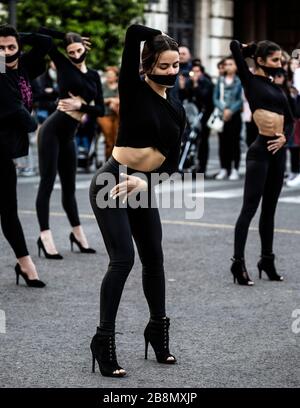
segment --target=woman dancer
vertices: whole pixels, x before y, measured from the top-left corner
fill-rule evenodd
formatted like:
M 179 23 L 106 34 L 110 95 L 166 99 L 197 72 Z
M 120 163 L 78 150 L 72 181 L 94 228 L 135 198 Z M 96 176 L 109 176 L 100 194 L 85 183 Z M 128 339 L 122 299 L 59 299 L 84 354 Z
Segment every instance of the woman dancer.
M 1 97 L 0 102 L 0 181 L 2 190 L 0 197 L 0 208 L 1 222 L 3 233 L 13 250 L 17 259 L 17 263 L 15 267 L 16 281 L 18 285 L 20 274 L 24 279 L 27 285 L 31 287 L 43 287 L 46 285 L 38 277 L 36 268 L 28 252 L 22 227 L 19 219 L 17 210 L 16 171 L 13 159 L 28 154 L 28 132 L 34 131 L 37 125 L 30 113 L 32 106 L 32 93 L 29 81 L 42 74 L 45 69 L 45 63 L 44 58 L 52 44 L 52 38 L 42 35 L 28 33 L 19 35 L 13 26 L 3 24 L 0 28 L 0 54 L 5 61 L 5 66 L 1 67 L 0 80 Z M 31 51 L 21 54 L 21 43 L 32 45 Z
M 166 315 L 165 306 L 165 284 L 163 260 L 161 223 L 158 210 L 155 206 L 143 208 L 120 205 L 119 198 L 125 203 L 128 195 L 147 189 L 151 199 L 155 196 L 154 187 L 139 177 L 131 176 L 133 172 L 139 171 L 146 175 L 149 182 L 151 172 L 167 170 L 169 174 L 177 170 L 181 138 L 185 125 L 185 114 L 182 106 L 166 93 L 167 88 L 174 86 L 179 69 L 179 55 L 177 43 L 171 38 L 154 29 L 139 25 L 133 25 L 128 28 L 126 35 L 119 80 L 120 110 L 120 126 L 116 145 L 108 162 L 97 172 L 92 181 L 90 191 L 91 204 L 104 240 L 110 260 L 109 267 L 101 285 L 100 302 L 100 325 L 90 344 L 93 358 L 93 370 L 96 358 L 102 375 L 117 377 L 125 376 L 126 372 L 118 365 L 115 349 L 115 320 L 124 284 L 134 264 L 134 250 L 132 236 L 135 240 L 143 267 L 143 288 L 150 312 L 150 320 L 144 332 L 146 348 L 145 353 L 146 359 L 149 341 L 155 352 L 157 361 L 161 363 L 174 364 L 176 359 L 169 351 L 169 319 Z M 111 198 L 117 198 L 116 208 L 101 207 L 97 199 L 103 187 L 97 178 L 106 173 L 114 176 L 116 185 L 111 190 Z M 140 58 L 140 43 L 145 40 L 142 55 L 142 64 L 145 80 L 141 79 L 139 70 Z M 126 181 L 119 182 L 119 172 L 121 164 L 127 166 Z
M 62 188 L 62 203 L 72 228 L 70 235 L 71 249 L 75 242 L 81 253 L 95 253 L 94 249 L 90 248 L 80 223 L 75 195 L 75 184 L 77 163 L 75 141 L 74 136 L 82 116 L 86 113 L 97 117 L 104 114 L 104 105 L 100 78 L 97 71 L 87 68 L 85 60 L 89 43 L 86 39 L 75 33 L 63 33 L 41 27 L 40 32 L 56 38 L 64 40 L 65 49 L 68 56 L 63 55 L 54 45 L 48 53 L 56 67 L 59 92 L 59 102 L 56 111 L 50 115 L 40 128 L 38 140 L 39 165 L 41 178 L 36 203 L 37 214 L 41 232 L 37 243 L 39 250 L 43 251 L 45 256 L 50 259 L 62 259 L 63 257 L 57 252 L 49 225 L 49 202 L 58 169 Z
M 274 83 L 274 77 L 281 66 L 281 48 L 275 43 L 268 41 L 262 41 L 257 44 L 242 45 L 234 39 L 230 45 L 231 50 L 236 62 L 240 78 L 256 124 L 259 130 L 259 134 L 248 150 L 246 160 L 246 171 L 243 206 L 235 227 L 234 257 L 231 269 L 235 281 L 242 285 L 254 285 L 248 274 L 244 259 L 244 251 L 250 222 L 255 214 L 262 197 L 262 204 L 259 225 L 259 230 L 261 241 L 261 258 L 258 263 L 259 279 L 263 270 L 270 280 L 282 281 L 283 277 L 278 274 L 275 267 L 273 249 L 274 221 L 276 207 L 283 183 L 285 166 L 285 151 L 283 147 L 286 141 L 284 134 L 284 125 L 288 125 L 293 119 L 286 96 L 280 87 Z M 255 74 L 251 73 L 244 59 L 246 57 L 254 57 L 256 68 Z

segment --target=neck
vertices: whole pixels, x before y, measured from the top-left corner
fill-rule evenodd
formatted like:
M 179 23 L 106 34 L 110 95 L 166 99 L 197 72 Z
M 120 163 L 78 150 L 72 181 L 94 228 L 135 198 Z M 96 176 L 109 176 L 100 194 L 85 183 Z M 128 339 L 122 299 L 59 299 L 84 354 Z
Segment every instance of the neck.
M 255 75 L 263 76 L 264 77 L 268 77 L 262 68 L 257 68 L 255 71 Z
M 17 69 L 18 67 L 18 60 L 14 63 L 12 63 L 8 65 L 7 63 L 6 66 L 6 67 L 10 69 Z
M 166 100 L 166 87 L 158 84 L 148 78 L 146 74 L 145 80 L 150 87 L 157 93 L 161 96 L 165 98 Z
M 233 73 L 228 73 L 227 72 L 226 77 L 231 78 L 232 78 L 236 75 Z
M 81 71 L 85 73 L 86 71 L 87 73 L 87 69 L 85 61 L 81 62 L 83 63 L 75 64 L 77 68 Z

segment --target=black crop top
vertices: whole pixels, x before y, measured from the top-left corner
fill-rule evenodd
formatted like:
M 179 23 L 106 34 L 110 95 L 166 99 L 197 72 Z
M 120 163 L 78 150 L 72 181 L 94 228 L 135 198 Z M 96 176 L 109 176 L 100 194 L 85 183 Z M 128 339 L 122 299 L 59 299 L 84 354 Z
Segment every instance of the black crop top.
M 30 112 L 32 108 L 32 93 L 30 81 L 43 73 L 46 67 L 45 61 L 45 57 L 52 45 L 52 39 L 48 36 L 35 33 L 19 33 L 22 45 L 27 44 L 32 46 L 31 50 L 20 55 L 18 63 L 18 68 L 14 69 L 6 67 L 6 73 L 0 73 L 0 152 L 12 158 L 28 155 L 28 137 L 27 133 L 36 130 L 37 124 Z
M 181 138 L 185 125 L 185 112 L 181 104 L 174 99 L 167 93 L 167 100 L 155 92 L 140 76 L 140 42 L 149 39 L 156 35 L 161 34 L 161 31 L 153 29 L 140 25 L 131 25 L 127 30 L 126 34 L 119 79 L 120 115 L 120 123 L 116 146 L 124 146 L 140 148 L 147 147 L 155 147 L 167 158 L 158 171 L 170 173 L 177 171 L 180 151 Z
M 230 48 L 238 69 L 238 74 L 240 78 L 252 113 L 254 113 L 256 109 L 263 109 L 284 115 L 285 123 L 286 124 L 293 121 L 293 116 L 286 96 L 281 88 L 276 84 L 271 81 L 268 77 L 264 77 L 259 75 L 255 75 L 251 73 L 243 55 L 243 48 L 240 42 L 234 39 L 230 44 Z
M 104 103 L 100 78 L 96 70 L 88 69 L 86 73 L 84 73 L 73 64 L 70 59 L 58 50 L 54 43 L 48 54 L 55 64 L 57 71 L 57 80 L 59 91 L 59 98 L 70 98 L 69 91 L 75 96 L 79 96 L 84 99 L 87 104 L 82 104 L 80 111 L 95 116 L 104 116 Z M 58 31 L 42 27 L 39 32 L 50 36 L 54 38 L 62 40 L 65 38 L 65 34 Z M 88 105 L 93 101 L 94 101 L 94 105 Z

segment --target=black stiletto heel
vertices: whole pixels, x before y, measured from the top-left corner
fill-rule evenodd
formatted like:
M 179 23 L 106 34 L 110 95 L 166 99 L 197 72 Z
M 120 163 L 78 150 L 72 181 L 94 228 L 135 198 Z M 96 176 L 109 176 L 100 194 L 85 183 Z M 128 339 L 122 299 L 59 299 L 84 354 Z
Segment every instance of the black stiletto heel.
M 59 253 L 55 254 L 49 254 L 46 250 L 44 245 L 41 239 L 41 237 L 40 236 L 37 242 L 38 250 L 38 254 L 40 258 L 40 255 L 41 249 L 44 254 L 44 256 L 48 259 L 52 259 L 59 260 L 63 259 L 63 256 L 60 254 Z
M 92 372 L 95 372 L 95 361 L 97 360 L 101 374 L 104 376 L 115 377 L 122 377 L 126 375 L 125 370 L 118 364 L 116 355 L 115 338 L 114 332 L 109 334 L 101 332 L 101 328 L 97 327 L 97 331 L 92 340 L 90 346 L 92 354 Z
M 243 285 L 249 286 L 253 286 L 255 284 L 254 283 L 250 278 L 247 271 L 244 260 L 243 258 L 238 259 L 232 258 L 233 263 L 231 267 L 231 271 L 233 275 L 233 280 L 235 284 L 237 279 L 238 284 Z
M 38 279 L 32 279 L 34 280 L 29 279 L 27 275 L 22 271 L 20 265 L 18 264 L 17 263 L 15 267 L 16 277 L 16 285 L 19 285 L 19 276 L 21 275 L 25 281 L 27 285 L 27 286 L 32 287 L 41 288 L 47 285 L 42 281 Z
M 151 318 L 144 331 L 145 345 L 145 359 L 147 359 L 148 349 L 148 345 L 150 341 L 150 343 L 155 353 L 157 362 L 167 364 L 175 364 L 177 360 L 169 351 L 169 332 L 170 319 L 168 317 L 156 320 L 152 319 Z M 168 360 L 171 356 L 172 360 Z
M 80 241 L 77 240 L 73 232 L 71 232 L 69 237 L 71 246 L 71 250 L 73 253 L 73 244 L 76 243 L 81 253 L 86 253 L 93 254 L 97 251 L 91 248 L 84 248 L 80 242 Z
M 259 279 L 261 279 L 262 273 L 263 270 L 267 275 L 270 281 L 282 281 L 284 280 L 283 276 L 279 275 L 276 270 L 274 260 L 275 262 L 275 257 L 274 253 L 269 255 L 262 255 L 257 265 L 259 273 Z
M 148 348 L 149 340 L 148 342 L 145 338 L 145 359 L 147 359 L 148 352 Z

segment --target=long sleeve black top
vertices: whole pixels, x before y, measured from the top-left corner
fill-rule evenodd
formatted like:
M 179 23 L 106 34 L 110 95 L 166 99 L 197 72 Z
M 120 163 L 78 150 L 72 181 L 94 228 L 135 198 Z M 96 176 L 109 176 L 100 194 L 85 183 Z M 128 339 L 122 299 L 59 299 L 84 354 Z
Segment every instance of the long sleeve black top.
M 59 91 L 59 99 L 70 98 L 69 91 L 75 96 L 80 96 L 87 104 L 82 104 L 80 111 L 96 117 L 104 115 L 104 103 L 100 76 L 96 70 L 88 68 L 86 73 L 84 73 L 73 64 L 70 59 L 60 52 L 54 43 L 48 53 L 55 64 L 57 71 L 57 80 Z M 54 30 L 42 27 L 39 32 L 49 35 L 53 38 L 62 40 L 66 37 L 64 33 Z M 89 104 L 94 100 L 94 106 Z
M 34 33 L 20 33 L 21 40 L 21 44 L 28 44 L 33 46 L 30 51 L 22 54 L 19 58 L 17 70 L 6 67 L 6 72 L 0 74 L 0 147 L 1 154 L 5 154 L 12 158 L 20 157 L 28 153 L 28 140 L 27 133 L 35 130 L 37 125 L 30 113 L 32 106 L 32 93 L 30 81 L 42 74 L 45 69 L 45 62 L 44 58 L 50 48 L 53 40 L 47 36 Z
M 153 29 L 140 25 L 131 25 L 126 32 L 125 43 L 122 58 L 119 80 L 120 114 L 120 123 L 116 146 L 126 146 L 139 148 L 148 147 L 153 147 L 158 149 L 166 158 L 162 166 L 157 170 L 171 174 L 172 172 L 177 171 L 180 151 L 181 138 L 185 125 L 185 112 L 179 101 L 175 101 L 168 93 L 167 100 L 155 92 L 140 76 L 139 68 L 140 66 L 140 42 L 149 39 L 156 35 L 161 34 L 161 31 Z
M 240 78 L 252 113 L 254 113 L 256 109 L 263 109 L 284 115 L 285 123 L 293 121 L 293 116 L 286 96 L 282 89 L 278 85 L 274 83 L 267 77 L 252 74 L 244 58 L 243 53 L 242 46 L 239 41 L 233 40 L 230 44 L 230 48 L 238 69 L 238 74 Z

